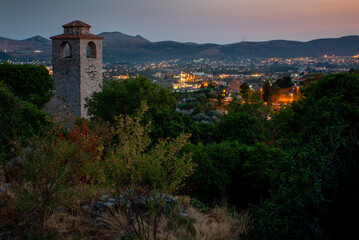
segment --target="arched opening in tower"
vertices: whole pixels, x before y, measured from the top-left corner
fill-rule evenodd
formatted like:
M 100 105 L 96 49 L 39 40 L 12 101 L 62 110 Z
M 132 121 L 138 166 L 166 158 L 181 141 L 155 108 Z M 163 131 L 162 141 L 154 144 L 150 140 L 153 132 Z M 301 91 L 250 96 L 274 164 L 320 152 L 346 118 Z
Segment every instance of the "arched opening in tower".
M 91 41 L 91 42 L 88 43 L 86 49 L 86 54 L 87 58 L 96 58 L 96 47 L 95 43 Z
M 72 58 L 72 48 L 69 42 L 63 42 L 61 45 L 61 57 L 66 58 Z

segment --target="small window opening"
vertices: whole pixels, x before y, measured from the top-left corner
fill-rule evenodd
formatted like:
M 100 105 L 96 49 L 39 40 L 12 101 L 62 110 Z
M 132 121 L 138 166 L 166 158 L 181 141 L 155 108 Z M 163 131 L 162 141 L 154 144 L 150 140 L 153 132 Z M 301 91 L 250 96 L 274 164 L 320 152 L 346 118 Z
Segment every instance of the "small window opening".
M 96 58 L 96 46 L 94 42 L 89 42 L 87 45 L 86 50 L 86 54 L 87 58 Z
M 72 49 L 71 45 L 67 42 L 65 42 L 61 44 L 61 56 L 64 58 L 72 58 Z

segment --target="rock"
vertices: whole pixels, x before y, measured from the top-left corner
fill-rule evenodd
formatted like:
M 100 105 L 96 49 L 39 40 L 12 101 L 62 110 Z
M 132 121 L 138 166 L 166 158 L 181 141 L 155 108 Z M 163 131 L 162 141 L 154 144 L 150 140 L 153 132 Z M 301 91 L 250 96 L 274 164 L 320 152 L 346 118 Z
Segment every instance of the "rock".
M 116 206 L 116 202 L 111 202 L 109 201 L 103 204 L 103 205 L 107 207 L 111 208 Z
M 116 202 L 114 198 L 112 198 L 108 195 L 104 195 L 102 196 L 101 196 L 99 200 L 96 204 L 96 206 L 97 210 L 101 209 L 105 207 L 107 207 L 111 208 L 116 206 Z
M 182 211 L 183 212 L 181 212 L 178 214 L 182 217 L 187 217 L 190 215 L 187 213 Z
M 0 194 L 5 194 L 6 190 L 7 189 L 2 186 L 0 186 Z
M 99 202 L 107 202 L 110 198 L 110 196 L 108 195 L 104 195 L 100 197 Z

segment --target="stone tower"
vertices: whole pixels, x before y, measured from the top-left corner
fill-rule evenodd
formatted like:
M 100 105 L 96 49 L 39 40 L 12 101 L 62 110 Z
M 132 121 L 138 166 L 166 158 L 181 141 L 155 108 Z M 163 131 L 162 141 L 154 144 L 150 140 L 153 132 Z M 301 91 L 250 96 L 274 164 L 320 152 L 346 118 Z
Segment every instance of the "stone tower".
M 55 90 L 57 95 L 64 98 L 71 108 L 75 116 L 80 117 L 87 117 L 87 111 L 84 106 L 86 97 L 91 97 L 92 93 L 100 90 L 100 85 L 102 82 L 102 42 L 103 38 L 92 34 L 90 34 L 90 25 L 77 20 L 61 26 L 65 29 L 63 34 L 50 37 L 52 41 L 53 76 L 55 85 Z

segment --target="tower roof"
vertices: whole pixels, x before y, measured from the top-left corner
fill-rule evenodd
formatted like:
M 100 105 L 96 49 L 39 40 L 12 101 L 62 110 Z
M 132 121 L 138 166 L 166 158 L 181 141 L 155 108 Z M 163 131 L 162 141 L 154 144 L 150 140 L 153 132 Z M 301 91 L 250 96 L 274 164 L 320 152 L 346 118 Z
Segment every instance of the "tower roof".
M 81 21 L 77 20 L 73 21 L 62 26 L 63 27 L 91 27 L 91 26 Z
M 105 38 L 90 33 L 89 30 L 91 26 L 81 21 L 77 20 L 76 20 L 62 26 L 64 29 L 64 34 L 62 34 L 50 37 L 50 39 L 98 39 L 103 39 Z M 82 30 L 81 28 L 87 28 L 86 30 Z M 76 29 L 79 28 L 81 29 Z

